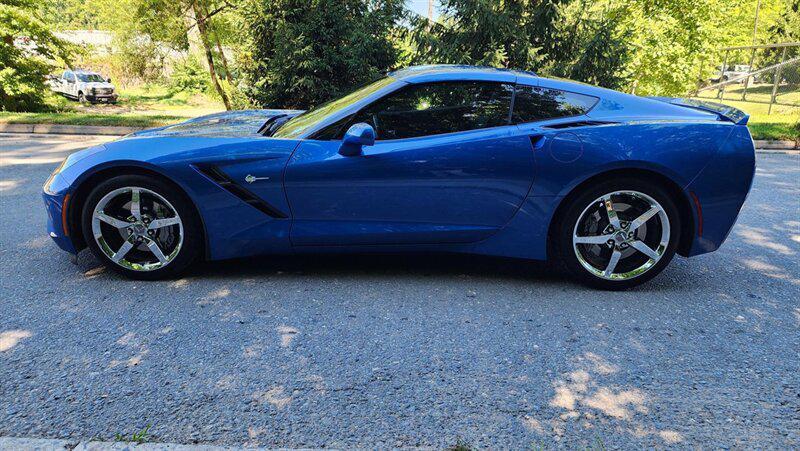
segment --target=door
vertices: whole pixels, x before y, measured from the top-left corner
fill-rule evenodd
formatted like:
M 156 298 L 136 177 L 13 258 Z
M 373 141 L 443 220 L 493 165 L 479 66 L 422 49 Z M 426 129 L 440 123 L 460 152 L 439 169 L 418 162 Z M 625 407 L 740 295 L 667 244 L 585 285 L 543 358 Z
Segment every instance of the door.
M 534 163 L 530 139 L 526 136 L 516 136 L 516 127 L 510 126 L 510 107 L 513 85 L 487 82 L 442 82 L 410 85 L 366 107 L 340 126 L 342 130 L 330 140 L 312 139 L 303 141 L 292 156 L 285 172 L 285 187 L 293 217 L 290 235 L 293 245 L 330 246 L 338 245 L 468 243 L 486 238 L 502 227 L 514 214 L 526 196 L 534 177 Z M 351 123 L 368 122 L 378 132 L 375 146 L 365 147 L 362 155 L 347 157 L 338 154 L 342 133 Z M 330 135 L 324 129 L 321 135 Z
M 76 75 L 72 72 L 68 72 L 66 76 L 67 77 L 67 81 L 65 89 L 67 94 L 72 97 L 77 98 L 77 80 Z

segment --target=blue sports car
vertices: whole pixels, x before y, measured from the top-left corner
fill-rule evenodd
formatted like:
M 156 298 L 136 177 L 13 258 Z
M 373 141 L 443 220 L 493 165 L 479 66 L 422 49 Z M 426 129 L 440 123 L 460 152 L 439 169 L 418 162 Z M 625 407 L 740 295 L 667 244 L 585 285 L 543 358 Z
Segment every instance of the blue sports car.
M 50 234 L 60 248 L 74 254 L 87 247 L 110 268 L 134 279 L 154 279 L 174 276 L 198 259 L 218 260 L 252 255 L 315 252 L 456 252 L 556 261 L 579 280 L 600 288 L 624 289 L 647 281 L 662 271 L 676 253 L 687 257 L 714 251 L 726 239 L 746 198 L 754 176 L 754 147 L 744 112 L 722 105 L 675 98 L 644 98 L 578 83 L 540 77 L 530 72 L 459 66 L 424 66 L 395 71 L 340 98 L 306 111 L 286 110 L 235 111 L 200 117 L 175 125 L 134 133 L 119 140 L 70 154 L 43 186 Z

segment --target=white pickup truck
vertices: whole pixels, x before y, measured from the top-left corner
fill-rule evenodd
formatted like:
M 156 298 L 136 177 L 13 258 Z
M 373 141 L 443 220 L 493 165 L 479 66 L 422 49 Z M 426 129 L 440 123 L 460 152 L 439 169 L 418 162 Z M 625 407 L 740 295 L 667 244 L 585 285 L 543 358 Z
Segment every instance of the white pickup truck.
M 714 83 L 725 82 L 731 79 L 743 76 L 749 73 L 751 69 L 749 65 L 729 65 L 727 68 L 719 67 L 719 70 L 711 80 Z M 736 82 L 741 84 L 746 82 L 747 78 L 743 78 Z
M 99 102 L 110 103 L 116 103 L 118 97 L 114 85 L 111 84 L 111 80 L 103 77 L 97 73 L 88 71 L 79 71 L 65 70 L 61 76 L 53 79 L 50 83 L 52 90 L 63 95 L 68 98 L 80 101 L 82 103 L 88 102 L 95 103 Z

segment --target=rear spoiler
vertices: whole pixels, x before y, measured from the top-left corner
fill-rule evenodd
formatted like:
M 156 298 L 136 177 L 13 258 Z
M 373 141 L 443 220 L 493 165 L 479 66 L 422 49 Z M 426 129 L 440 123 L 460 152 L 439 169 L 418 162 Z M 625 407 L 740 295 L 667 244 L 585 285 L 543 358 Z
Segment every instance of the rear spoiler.
M 648 97 L 651 99 L 660 101 L 683 107 L 700 110 L 717 114 L 722 120 L 726 120 L 734 123 L 738 125 L 746 125 L 750 116 L 744 112 L 731 106 L 713 102 L 682 98 L 656 97 Z

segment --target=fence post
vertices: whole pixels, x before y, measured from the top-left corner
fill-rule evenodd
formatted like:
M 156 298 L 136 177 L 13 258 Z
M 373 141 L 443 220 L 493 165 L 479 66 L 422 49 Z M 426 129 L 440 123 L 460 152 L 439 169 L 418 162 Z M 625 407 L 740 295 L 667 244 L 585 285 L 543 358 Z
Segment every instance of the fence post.
M 720 75 L 719 79 L 720 83 L 724 83 L 723 76 L 724 78 L 724 73 L 727 68 L 728 59 L 730 51 L 728 48 L 725 53 L 724 61 L 720 70 Z M 725 99 L 724 98 L 725 84 L 721 84 L 717 97 L 721 100 Z
M 786 59 L 787 47 L 784 47 L 782 52 L 781 61 L 781 65 L 776 68 L 773 87 L 770 102 L 768 109 L 768 115 L 771 114 L 772 107 L 776 100 L 777 93 L 777 89 L 780 81 L 781 72 L 783 67 L 783 63 L 785 63 Z
M 742 95 L 742 101 L 746 100 L 747 89 L 748 89 L 750 83 L 751 77 L 745 78 L 745 82 Z M 749 63 L 748 69 L 748 73 L 752 72 L 756 51 L 756 47 L 752 49 L 751 57 Z

